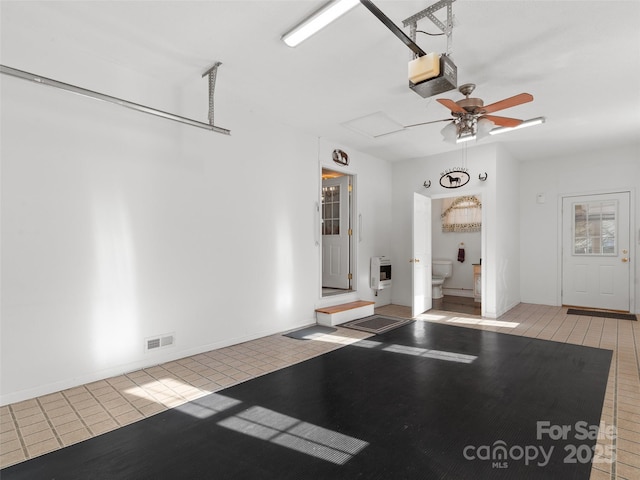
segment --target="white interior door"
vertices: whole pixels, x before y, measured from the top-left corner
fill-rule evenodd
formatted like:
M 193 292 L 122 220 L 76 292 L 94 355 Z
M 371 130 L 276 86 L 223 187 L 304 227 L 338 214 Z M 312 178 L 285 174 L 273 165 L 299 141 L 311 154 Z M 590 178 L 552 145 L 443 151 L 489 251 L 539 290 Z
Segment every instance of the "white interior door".
M 412 267 L 412 316 L 416 316 L 423 312 L 432 308 L 432 287 L 431 254 L 431 199 L 422 195 L 414 193 L 412 238 L 413 242 L 412 248 L 413 256 L 410 260 Z
M 350 263 L 349 252 L 350 231 L 349 212 L 350 207 L 349 194 L 349 176 L 346 175 L 323 180 L 322 223 L 322 286 L 329 288 L 350 289 L 349 267 Z
M 629 311 L 630 307 L 630 196 L 629 192 L 567 197 L 563 197 L 563 260 L 562 283 L 562 303 L 566 305 L 602 309 Z

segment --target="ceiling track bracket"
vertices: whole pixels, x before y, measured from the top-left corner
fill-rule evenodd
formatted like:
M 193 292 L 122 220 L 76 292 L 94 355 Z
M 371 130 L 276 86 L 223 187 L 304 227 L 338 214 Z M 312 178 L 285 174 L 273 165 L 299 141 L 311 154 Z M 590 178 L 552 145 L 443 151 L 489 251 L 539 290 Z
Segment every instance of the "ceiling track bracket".
M 456 0 L 440 0 L 432 5 L 404 20 L 403 21 L 403 27 L 410 27 L 410 37 L 414 42 L 416 41 L 417 23 L 420 20 L 424 18 L 429 18 L 447 37 L 447 48 L 446 55 L 450 56 L 452 52 L 453 13 L 452 8 L 452 3 Z M 435 12 L 446 7 L 447 11 L 447 17 L 446 24 L 444 23 L 434 15 Z
M 202 74 L 202 77 L 208 76 L 209 96 L 209 103 L 208 116 L 209 124 L 213 126 L 214 124 L 214 93 L 218 67 L 222 64 L 218 60 L 214 65 L 207 70 Z
M 4 65 L 0 65 L 0 73 L 22 79 L 32 81 L 39 84 L 53 87 L 94 99 L 110 103 L 138 111 L 178 122 L 212 131 L 230 136 L 230 130 L 167 112 L 94 91 L 31 73 L 9 67 Z

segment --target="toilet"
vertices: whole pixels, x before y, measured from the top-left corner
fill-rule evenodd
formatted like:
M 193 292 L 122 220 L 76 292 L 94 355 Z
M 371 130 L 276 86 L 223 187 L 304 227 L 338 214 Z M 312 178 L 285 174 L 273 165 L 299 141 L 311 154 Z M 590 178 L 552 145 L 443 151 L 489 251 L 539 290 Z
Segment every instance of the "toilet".
M 450 260 L 438 260 L 434 259 L 432 262 L 432 299 L 439 299 L 443 297 L 443 291 L 442 289 L 444 281 L 452 275 L 452 270 L 453 262 Z

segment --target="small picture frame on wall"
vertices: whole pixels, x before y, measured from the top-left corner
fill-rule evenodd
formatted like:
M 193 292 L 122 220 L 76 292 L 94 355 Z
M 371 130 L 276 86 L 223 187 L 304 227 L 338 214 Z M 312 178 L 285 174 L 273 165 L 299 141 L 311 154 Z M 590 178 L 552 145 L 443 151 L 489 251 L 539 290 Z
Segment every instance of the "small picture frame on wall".
M 349 163 L 349 158 L 347 153 L 342 150 L 339 149 L 335 149 L 332 153 L 332 158 L 334 162 L 340 165 L 347 166 Z

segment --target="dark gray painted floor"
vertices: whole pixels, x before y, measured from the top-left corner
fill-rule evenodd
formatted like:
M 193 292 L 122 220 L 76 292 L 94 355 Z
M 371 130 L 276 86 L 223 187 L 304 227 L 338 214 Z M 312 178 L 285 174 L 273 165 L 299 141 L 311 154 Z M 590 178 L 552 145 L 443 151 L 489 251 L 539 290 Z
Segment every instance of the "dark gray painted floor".
M 197 401 L 103 435 L 2 470 L 1 479 L 273 479 L 477 479 L 490 478 L 589 479 L 591 465 L 588 458 L 596 440 L 582 438 L 582 427 L 598 426 L 611 358 L 611 351 L 418 321 L 406 326 L 204 397 Z M 564 428 L 567 434 L 554 439 L 541 426 Z

